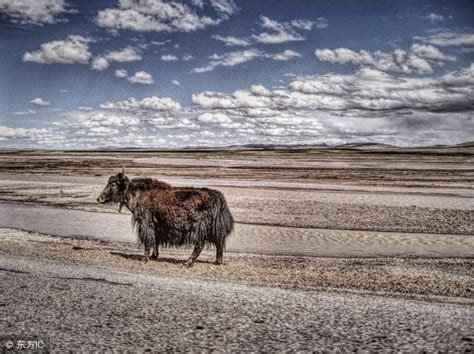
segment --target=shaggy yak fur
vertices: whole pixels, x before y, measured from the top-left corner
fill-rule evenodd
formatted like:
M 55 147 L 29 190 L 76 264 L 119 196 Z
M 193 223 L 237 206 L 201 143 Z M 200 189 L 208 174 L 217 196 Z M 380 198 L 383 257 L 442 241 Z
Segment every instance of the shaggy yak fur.
M 201 252 L 205 245 L 214 245 L 216 249 L 216 259 L 215 264 L 222 264 L 223 253 L 226 239 L 233 230 L 234 221 L 224 197 L 221 192 L 207 188 L 173 187 L 164 182 L 149 178 L 136 178 L 129 180 L 123 171 L 110 177 L 106 186 L 96 201 L 103 204 L 119 203 L 119 212 L 124 205 L 132 214 L 132 222 L 136 231 L 139 245 L 145 247 L 144 261 L 148 260 L 151 248 L 153 251 L 152 258 L 158 258 L 158 245 L 173 246 L 194 245 L 193 253 L 185 263 L 191 266 Z

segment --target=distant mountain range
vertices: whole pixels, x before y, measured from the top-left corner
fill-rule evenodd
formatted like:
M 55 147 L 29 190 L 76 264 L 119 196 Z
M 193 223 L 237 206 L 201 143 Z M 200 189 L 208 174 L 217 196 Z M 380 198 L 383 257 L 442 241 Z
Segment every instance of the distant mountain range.
M 200 150 L 204 151 L 217 150 L 229 151 L 248 150 L 297 150 L 320 149 L 363 150 L 378 151 L 376 150 L 385 151 L 389 150 L 398 151 L 423 150 L 436 149 L 469 149 L 474 148 L 474 141 L 451 145 L 445 145 L 441 144 L 426 146 L 408 146 L 410 147 L 373 143 L 348 143 L 339 145 L 319 144 L 294 144 L 290 145 L 276 144 L 257 144 L 231 145 L 223 147 L 192 146 L 181 148 L 162 148 L 124 147 L 111 146 L 92 149 L 69 149 L 72 151 L 141 151 L 145 152 L 164 151 L 193 151 Z M 30 151 L 39 150 L 53 150 L 64 151 L 61 149 L 24 149 L 10 148 L 4 149 L 0 148 L 0 151 L 7 151 L 26 150 Z
M 125 147 L 110 147 L 100 148 L 96 150 L 130 151 L 145 151 L 178 150 L 259 150 L 300 149 L 356 149 L 365 150 L 408 149 L 437 149 L 460 148 L 474 148 L 474 141 L 451 145 L 445 145 L 441 144 L 426 146 L 418 146 L 402 147 L 388 144 L 368 143 L 348 143 L 339 145 L 317 144 L 293 144 L 289 145 L 277 144 L 255 144 L 233 145 L 222 147 L 192 146 L 181 148 L 151 148 Z

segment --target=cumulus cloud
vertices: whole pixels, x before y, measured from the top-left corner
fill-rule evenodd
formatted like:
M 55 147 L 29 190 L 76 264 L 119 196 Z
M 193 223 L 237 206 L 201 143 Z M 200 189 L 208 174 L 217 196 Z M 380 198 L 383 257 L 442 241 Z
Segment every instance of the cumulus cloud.
M 192 100 L 198 109 L 205 111 L 198 121 L 231 130 L 236 134 L 242 133 L 246 138 L 259 136 L 261 142 L 271 143 L 318 142 L 332 143 L 359 142 L 376 142 L 403 145 L 463 142 L 469 139 L 469 133 L 474 127 L 472 116 L 474 109 L 474 64 L 466 68 L 452 72 L 438 78 L 420 78 L 396 76 L 371 68 L 363 68 L 352 74 L 331 74 L 295 77 L 287 89 L 269 89 L 262 85 L 255 85 L 246 90 L 238 90 L 232 93 L 213 92 L 207 91 L 192 95 Z M 233 122 L 219 123 L 218 113 L 227 116 Z
M 65 0 L 0 0 L 0 17 L 6 17 L 13 23 L 38 25 L 51 24 L 68 21 L 64 18 L 60 17 L 61 14 L 75 12 Z
M 300 54 L 294 51 L 290 50 L 286 50 L 283 52 L 272 54 L 254 48 L 249 49 L 236 51 L 226 53 L 219 55 L 215 54 L 209 57 L 211 60 L 207 66 L 194 68 L 191 72 L 194 73 L 202 73 L 211 71 L 220 66 L 227 67 L 232 67 L 238 65 L 240 65 L 259 58 L 269 58 L 274 60 L 283 61 L 287 61 L 301 56 Z
M 192 7 L 180 2 L 167 2 L 160 0 L 119 0 L 117 8 L 109 8 L 99 11 L 96 22 L 100 27 L 115 29 L 126 29 L 138 31 L 173 32 L 179 31 L 184 32 L 189 32 L 199 30 L 212 25 L 218 25 L 222 20 L 227 18 L 232 12 L 229 5 L 234 3 L 230 1 L 215 1 L 214 4 L 224 16 L 214 19 L 207 16 L 198 16 Z
M 176 86 L 180 86 L 181 85 L 179 81 L 177 80 L 172 80 L 172 84 Z
M 64 119 L 56 124 L 52 135 L 51 130 L 35 135 L 30 132 L 0 132 L 0 139 L 7 139 L 5 146 L 14 145 L 14 141 L 29 141 L 31 145 L 91 147 L 108 146 L 180 147 L 187 146 L 223 146 L 237 144 L 341 144 L 351 142 L 373 142 L 403 145 L 425 145 L 443 143 L 454 144 L 472 139 L 474 103 L 474 64 L 468 67 L 434 78 L 406 77 L 396 73 L 391 74 L 372 68 L 365 67 L 352 74 L 335 74 L 296 76 L 286 89 L 273 89 L 260 85 L 254 85 L 247 89 L 228 93 L 206 91 L 192 95 L 193 106 L 183 107 L 173 99 L 155 96 L 142 99 L 131 98 L 115 102 L 105 102 L 99 108 L 83 111 L 64 112 Z M 23 140 L 5 138 L 6 135 L 13 136 L 21 135 Z
M 15 128 L 4 126 L 0 126 L 0 140 L 13 139 L 20 139 L 25 138 L 40 137 L 46 134 L 48 134 L 48 130 L 44 128 L 38 129 L 40 128 L 32 128 L 28 129 L 24 128 Z
M 68 143 L 74 146 L 112 146 L 124 145 L 129 146 L 162 146 L 166 143 L 173 145 L 177 140 L 186 141 L 186 137 L 191 136 L 193 131 L 200 131 L 200 126 L 196 123 L 198 119 L 188 119 L 189 113 L 183 112 L 181 105 L 170 98 L 153 96 L 140 99 L 132 97 L 125 100 L 113 102 L 105 102 L 98 108 L 65 112 L 62 120 L 55 122 L 54 126 L 58 133 L 68 137 Z M 164 133 L 172 129 L 173 133 Z M 106 141 L 101 138 L 107 136 Z
M 79 63 L 84 64 L 88 63 L 92 55 L 89 50 L 89 46 L 88 43 L 92 40 L 79 35 L 70 35 L 64 40 L 57 40 L 41 44 L 40 49 L 32 52 L 25 52 L 23 56 L 23 61 L 28 62 L 34 62 L 44 64 L 54 64 L 52 63 L 68 64 Z
M 292 50 L 285 50 L 284 52 L 278 53 L 271 57 L 275 60 L 283 61 L 287 61 L 292 59 L 294 58 L 301 57 L 301 54 Z
M 148 73 L 144 71 L 139 71 L 134 74 L 126 79 L 132 83 L 139 84 L 143 84 L 150 85 L 154 83 L 153 77 Z
M 126 100 L 114 102 L 106 102 L 99 106 L 103 109 L 117 109 L 129 111 L 130 110 L 135 110 L 139 109 L 144 110 L 171 111 L 179 110 L 182 108 L 179 102 L 177 102 L 167 97 L 162 98 L 157 96 L 151 96 L 153 97 L 148 97 L 141 100 L 131 97 Z
M 260 18 L 261 23 L 261 27 L 270 30 L 270 32 L 263 32 L 257 35 L 252 35 L 252 38 L 257 42 L 265 44 L 275 44 L 294 41 L 301 41 L 306 39 L 296 32 L 292 27 L 292 26 L 286 23 L 280 23 L 265 16 L 261 15 Z
M 207 112 L 200 115 L 197 118 L 199 122 L 207 123 L 212 124 L 228 123 L 232 123 L 232 120 L 226 115 L 222 113 L 211 113 Z
M 396 77 L 375 69 L 365 68 L 352 75 L 341 75 L 331 74 L 299 77 L 290 83 L 288 90 L 270 90 L 260 85 L 253 86 L 248 90 L 239 90 L 231 94 L 216 93 L 206 91 L 192 96 L 193 103 L 202 108 L 216 110 L 242 110 L 257 109 L 269 113 L 265 116 L 278 113 L 283 109 L 287 111 L 295 110 L 304 111 L 313 110 L 338 112 L 343 115 L 349 115 L 353 114 L 364 115 L 378 114 L 377 111 L 406 112 L 412 110 L 419 110 L 433 112 L 449 112 L 472 111 L 474 107 L 474 64 L 469 67 L 458 71 L 449 73 L 438 79 L 428 78 L 408 78 Z
M 125 48 L 117 51 L 110 51 L 106 56 L 106 58 L 112 61 L 121 62 L 128 62 L 140 60 L 142 59 L 141 55 L 137 53 L 135 49 L 129 46 Z
M 94 58 L 91 65 L 92 69 L 99 71 L 105 70 L 105 69 L 109 67 L 110 63 L 109 62 L 106 58 L 101 56 L 98 56 Z
M 30 101 L 30 103 L 41 107 L 45 106 L 49 106 L 51 103 L 39 97 L 37 97 Z
M 123 69 L 119 69 L 115 71 L 115 76 L 121 78 L 126 78 L 128 74 L 127 70 Z
M 104 54 L 98 56 L 93 59 L 92 64 L 92 68 L 95 70 L 103 70 L 109 67 L 111 62 L 128 62 L 141 60 L 142 56 L 131 46 L 128 46 L 120 50 L 114 51 L 110 51 Z
M 415 39 L 422 41 L 426 43 L 443 47 L 450 46 L 474 46 L 474 33 L 467 33 L 444 31 L 446 32 L 439 32 L 427 37 L 415 37 Z
M 408 51 L 397 49 L 391 53 L 387 53 L 379 51 L 371 52 L 363 50 L 355 51 L 346 48 L 330 49 L 315 49 L 315 55 L 319 60 L 329 62 L 335 64 L 350 64 L 361 67 L 372 67 L 380 70 L 407 73 L 417 72 L 421 74 L 433 72 L 433 65 L 442 66 L 446 62 L 452 62 L 457 59 L 453 56 L 447 55 L 443 53 L 437 48 L 431 45 L 413 44 Z
M 177 56 L 175 55 L 169 54 L 165 54 L 167 55 L 162 55 L 161 58 L 162 61 L 175 61 L 179 60 Z

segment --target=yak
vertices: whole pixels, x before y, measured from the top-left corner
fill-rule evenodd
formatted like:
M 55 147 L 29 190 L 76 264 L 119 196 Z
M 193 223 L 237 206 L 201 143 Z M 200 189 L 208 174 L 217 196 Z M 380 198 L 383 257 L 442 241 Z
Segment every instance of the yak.
M 177 247 L 187 245 L 194 245 L 194 250 L 185 264 L 191 266 L 198 257 L 205 246 L 216 246 L 216 257 L 215 264 L 223 264 L 223 253 L 227 237 L 233 232 L 234 220 L 223 194 L 216 190 L 205 188 L 181 187 L 173 187 L 169 184 L 152 178 L 134 178 L 130 180 L 123 170 L 119 173 L 110 177 L 106 186 L 97 199 L 100 204 L 119 204 L 119 213 L 124 205 L 132 214 L 132 222 L 137 235 L 137 241 L 139 245 L 144 247 L 144 261 L 148 261 L 151 249 L 154 249 L 151 258 L 158 258 L 159 252 L 159 245 Z

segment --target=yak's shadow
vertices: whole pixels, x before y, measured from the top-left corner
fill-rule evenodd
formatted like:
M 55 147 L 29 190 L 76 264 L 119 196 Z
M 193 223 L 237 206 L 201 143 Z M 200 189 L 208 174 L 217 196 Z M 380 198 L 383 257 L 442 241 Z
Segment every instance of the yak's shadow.
M 113 252 L 112 250 L 111 254 L 120 256 L 126 259 L 138 261 L 143 261 L 143 255 L 139 254 L 133 254 L 118 252 Z M 163 262 L 175 264 L 184 264 L 186 260 L 180 260 L 173 258 L 159 256 L 158 259 L 154 259 L 150 258 L 149 261 L 152 262 Z M 210 261 L 200 260 L 199 259 L 194 262 L 197 263 L 212 264 L 214 263 Z

